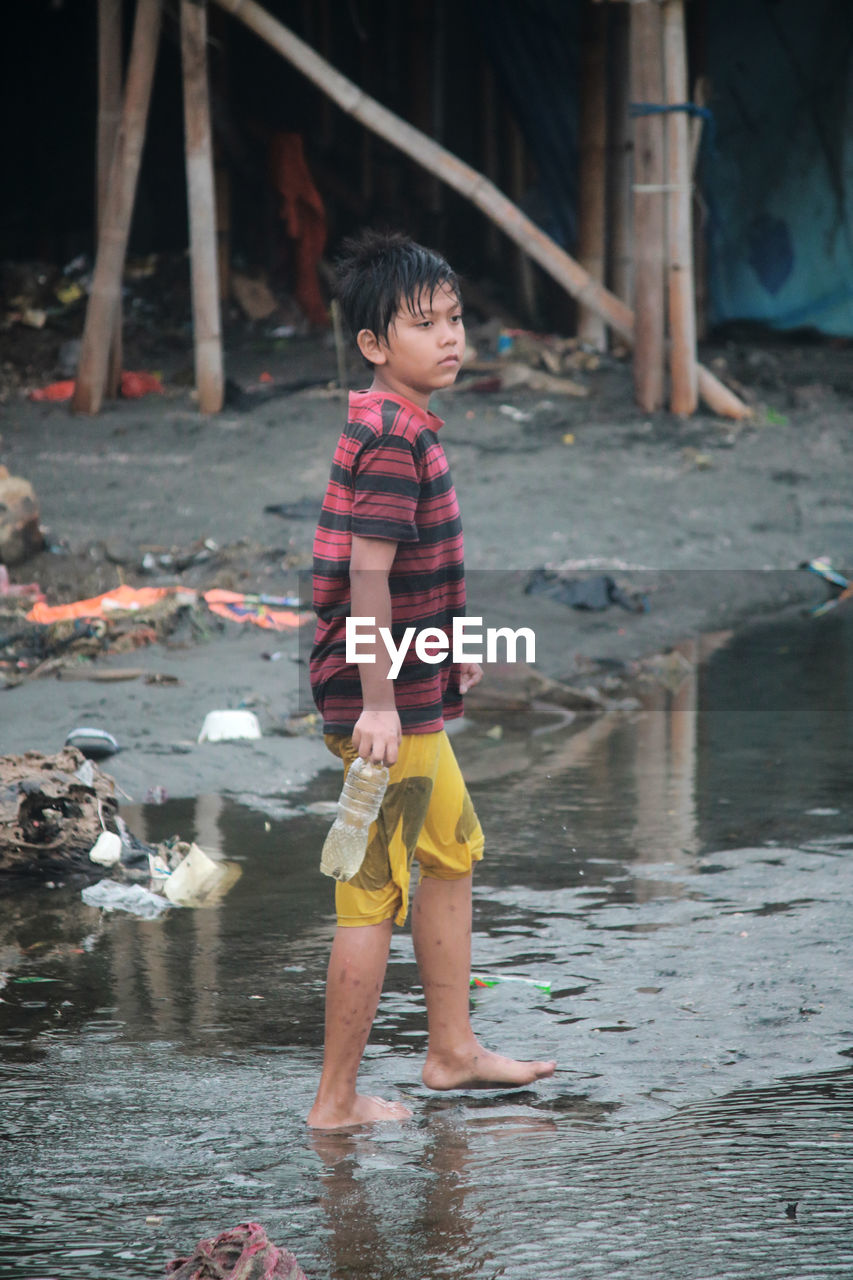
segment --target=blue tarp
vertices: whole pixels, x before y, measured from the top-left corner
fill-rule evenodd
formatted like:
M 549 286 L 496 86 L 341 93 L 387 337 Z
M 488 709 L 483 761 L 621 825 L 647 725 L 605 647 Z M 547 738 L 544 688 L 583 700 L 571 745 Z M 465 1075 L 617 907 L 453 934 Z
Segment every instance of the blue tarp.
M 708 206 L 709 286 L 712 324 L 748 319 L 782 329 L 810 327 L 828 334 L 853 335 L 853 6 L 850 0 L 716 0 L 708 6 L 708 61 L 716 135 L 713 146 L 705 150 L 700 184 Z

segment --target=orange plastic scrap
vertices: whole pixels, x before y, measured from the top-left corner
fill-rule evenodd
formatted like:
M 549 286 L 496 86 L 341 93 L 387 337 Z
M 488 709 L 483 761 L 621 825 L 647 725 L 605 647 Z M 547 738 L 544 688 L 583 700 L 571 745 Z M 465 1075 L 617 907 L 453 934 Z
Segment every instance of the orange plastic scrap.
M 146 372 L 123 371 L 121 375 L 120 391 L 123 398 L 140 398 L 150 393 L 164 393 L 164 388 L 161 379 L 157 375 Z M 71 399 L 75 390 L 75 379 L 69 379 L 52 383 L 42 388 L 29 392 L 29 399 L 33 401 L 42 401 L 63 402 Z
M 96 597 L 63 605 L 51 606 L 38 601 L 26 616 L 28 621 L 45 624 L 81 618 L 110 618 L 120 613 L 137 612 L 149 608 L 165 597 L 179 590 L 188 596 L 196 594 L 181 587 L 158 587 L 136 588 L 123 584 L 113 590 Z
M 120 393 L 123 398 L 140 398 L 150 393 L 165 393 L 160 376 L 146 372 L 122 371 L 120 385 Z
M 249 622 L 262 628 L 283 631 L 301 626 L 310 615 L 301 615 L 293 610 L 281 608 L 267 602 L 269 597 L 237 593 L 221 589 L 212 589 L 204 593 L 203 598 L 212 612 L 230 620 L 240 622 Z
M 42 388 L 33 390 L 29 394 L 29 399 L 33 401 L 42 401 L 63 402 L 71 399 L 74 393 L 75 381 L 71 379 L 54 382 Z

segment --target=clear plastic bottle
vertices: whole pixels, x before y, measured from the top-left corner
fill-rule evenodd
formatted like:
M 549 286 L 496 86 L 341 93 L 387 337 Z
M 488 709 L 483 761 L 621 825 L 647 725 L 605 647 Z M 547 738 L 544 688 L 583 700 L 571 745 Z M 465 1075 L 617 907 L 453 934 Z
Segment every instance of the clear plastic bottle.
M 350 880 L 359 871 L 366 852 L 370 825 L 377 818 L 388 783 L 389 771 L 384 765 L 376 765 L 358 756 L 349 768 L 338 802 L 338 813 L 324 843 L 320 865 L 321 873 L 342 881 Z

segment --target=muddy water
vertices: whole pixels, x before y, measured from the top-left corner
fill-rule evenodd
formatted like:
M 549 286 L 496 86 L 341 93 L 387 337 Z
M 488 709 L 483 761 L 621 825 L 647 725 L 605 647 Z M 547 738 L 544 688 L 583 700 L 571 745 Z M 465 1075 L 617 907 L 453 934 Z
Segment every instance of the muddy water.
M 177 832 L 242 863 L 243 875 L 216 909 L 173 910 L 156 922 L 102 913 L 81 903 L 79 887 L 18 888 L 0 904 L 0 967 L 7 977 L 0 1006 L 0 1276 L 152 1280 L 199 1239 L 251 1218 L 295 1252 L 310 1280 L 605 1277 L 623 1274 L 650 1280 L 850 1276 L 853 1271 L 853 1010 L 851 1006 L 853 875 L 853 629 L 839 616 L 774 626 L 727 644 L 705 640 L 684 650 L 705 666 L 648 687 L 643 710 L 571 733 L 523 733 L 507 724 L 498 742 L 477 724 L 455 739 L 491 845 L 476 880 L 476 969 L 551 982 L 550 994 L 517 982 L 475 992 L 474 1023 L 485 1041 L 524 1054 L 558 1057 L 561 1071 L 534 1091 L 430 1096 L 418 1083 L 425 1030 L 410 937 L 398 932 L 364 1076 L 370 1090 L 410 1099 L 415 1119 L 401 1127 L 350 1135 L 309 1135 L 303 1126 L 321 1062 L 323 972 L 332 924 L 329 887 L 315 870 L 328 817 L 294 806 L 204 799 L 128 813 L 132 828 L 152 839 Z M 302 801 L 333 799 L 338 776 L 329 772 Z

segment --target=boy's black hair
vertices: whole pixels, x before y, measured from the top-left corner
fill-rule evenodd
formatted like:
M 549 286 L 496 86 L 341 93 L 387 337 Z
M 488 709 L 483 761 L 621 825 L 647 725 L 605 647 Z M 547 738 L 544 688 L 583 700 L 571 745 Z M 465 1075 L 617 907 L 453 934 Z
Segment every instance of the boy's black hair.
M 449 264 L 437 253 L 422 246 L 400 232 L 386 232 L 369 229 L 343 242 L 342 253 L 336 263 L 338 275 L 337 294 L 343 317 L 354 337 L 362 330 L 369 330 L 379 339 L 385 340 L 395 315 L 402 306 L 409 306 L 414 313 L 424 295 L 431 300 L 436 291 L 446 285 L 461 299 L 460 282 Z

